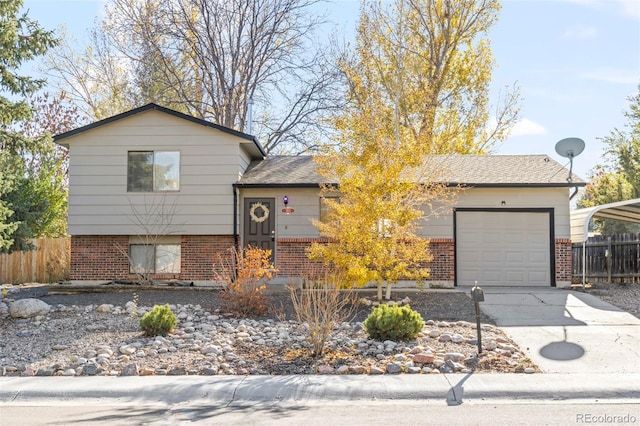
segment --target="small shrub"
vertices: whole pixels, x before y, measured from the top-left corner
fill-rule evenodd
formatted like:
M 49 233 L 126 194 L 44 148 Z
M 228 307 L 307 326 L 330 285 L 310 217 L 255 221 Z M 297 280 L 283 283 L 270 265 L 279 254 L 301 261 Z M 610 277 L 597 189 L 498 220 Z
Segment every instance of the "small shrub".
M 146 336 L 156 336 L 160 335 L 164 336 L 176 326 L 177 322 L 177 318 L 171 310 L 168 304 L 162 305 L 164 306 L 155 305 L 152 310 L 144 314 L 140 321 L 140 327 Z
M 229 283 L 221 296 L 225 303 L 225 307 L 240 316 L 263 315 L 267 309 L 266 296 L 265 298 L 266 283 L 277 271 L 271 261 L 271 251 L 249 246 L 240 252 L 231 248 L 228 257 L 221 259 L 220 263 L 223 273 L 221 278 Z
M 132 320 L 135 320 L 139 315 L 138 306 L 139 308 L 139 295 L 136 291 L 135 293 L 134 291 L 132 301 L 133 302 L 133 306 L 130 310 L 130 315 Z
M 419 313 L 411 309 L 409 305 L 401 306 L 395 305 L 391 306 L 383 304 L 373 308 L 371 312 L 363 324 L 368 334 L 373 338 L 379 340 L 410 340 L 415 338 L 424 326 L 424 321 Z

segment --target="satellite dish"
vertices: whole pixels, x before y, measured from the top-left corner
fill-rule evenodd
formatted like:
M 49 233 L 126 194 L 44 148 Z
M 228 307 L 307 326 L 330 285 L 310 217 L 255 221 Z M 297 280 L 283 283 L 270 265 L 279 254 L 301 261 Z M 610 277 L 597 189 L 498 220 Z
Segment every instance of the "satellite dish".
M 585 147 L 585 143 L 581 138 L 566 138 L 561 140 L 556 144 L 555 149 L 558 154 L 563 157 L 568 158 L 571 160 L 575 157 L 582 153 Z
M 569 158 L 570 162 L 570 167 L 567 182 L 572 183 L 572 177 L 573 159 L 582 153 L 585 148 L 585 142 L 579 138 L 572 137 L 561 140 L 556 144 L 555 149 L 558 154 L 563 157 Z M 578 191 L 578 187 L 576 185 L 574 193 L 570 196 L 569 201 L 576 195 Z

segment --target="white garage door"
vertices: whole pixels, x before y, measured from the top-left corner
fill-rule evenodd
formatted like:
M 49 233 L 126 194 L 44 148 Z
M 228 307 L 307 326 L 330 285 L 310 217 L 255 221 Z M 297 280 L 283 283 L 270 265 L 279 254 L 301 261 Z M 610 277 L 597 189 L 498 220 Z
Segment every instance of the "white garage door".
M 456 225 L 457 285 L 472 285 L 476 280 L 480 286 L 551 286 L 549 212 L 460 211 L 456 214 Z

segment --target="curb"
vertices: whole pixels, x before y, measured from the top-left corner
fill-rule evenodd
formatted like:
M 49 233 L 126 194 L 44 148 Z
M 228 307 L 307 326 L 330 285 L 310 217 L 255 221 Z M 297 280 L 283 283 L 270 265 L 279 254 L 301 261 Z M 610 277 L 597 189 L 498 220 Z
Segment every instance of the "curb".
M 75 400 L 90 404 L 134 403 L 144 405 L 167 403 L 174 404 L 182 402 L 210 404 L 239 405 L 246 403 L 300 403 L 317 401 L 330 402 L 376 400 L 430 400 L 445 401 L 452 406 L 470 400 L 539 400 L 552 401 L 585 400 L 640 400 L 640 373 L 626 374 L 544 374 L 528 375 L 506 374 L 468 374 L 353 376 L 296 375 L 292 376 L 171 376 L 135 377 L 88 377 L 24 378 L 16 377 L 0 378 L 0 406 Z

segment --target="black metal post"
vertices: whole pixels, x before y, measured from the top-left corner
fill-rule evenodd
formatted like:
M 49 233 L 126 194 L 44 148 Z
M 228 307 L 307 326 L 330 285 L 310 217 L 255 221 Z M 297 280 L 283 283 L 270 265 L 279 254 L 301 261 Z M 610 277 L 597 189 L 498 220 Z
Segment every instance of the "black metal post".
M 471 290 L 471 297 L 474 302 L 475 306 L 476 322 L 477 332 L 477 336 L 478 354 L 482 353 L 481 329 L 480 318 L 480 311 L 479 302 L 484 301 L 484 293 L 482 288 L 478 287 L 476 280 L 474 287 Z
M 477 300 L 475 303 L 475 314 L 476 318 L 477 334 L 477 338 L 478 354 L 482 353 L 481 329 L 480 318 L 480 312 L 479 303 Z

